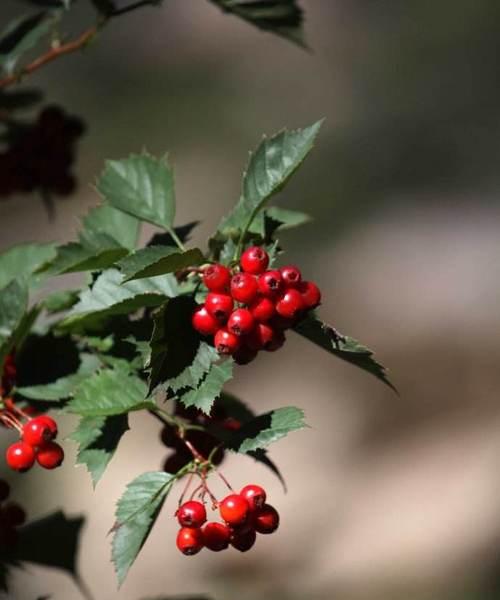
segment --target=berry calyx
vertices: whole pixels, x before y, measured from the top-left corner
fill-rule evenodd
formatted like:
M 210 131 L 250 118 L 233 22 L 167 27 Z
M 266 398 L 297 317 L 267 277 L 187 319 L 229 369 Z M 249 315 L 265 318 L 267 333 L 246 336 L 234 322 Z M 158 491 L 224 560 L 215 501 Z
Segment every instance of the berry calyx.
M 255 543 L 256 539 L 256 534 L 255 530 L 251 529 L 249 530 L 240 532 L 234 529 L 230 542 L 233 547 L 241 552 L 245 552 L 251 549 Z
M 7 499 L 10 493 L 10 487 L 8 483 L 4 480 L 0 480 L 0 502 L 2 502 Z
M 36 459 L 39 465 L 46 469 L 50 470 L 59 467 L 62 463 L 64 459 L 64 452 L 61 446 L 55 442 L 49 442 L 40 448 L 36 456 Z
M 240 264 L 243 271 L 255 275 L 263 273 L 267 269 L 269 262 L 269 255 L 262 247 L 254 246 L 245 250 L 242 255 L 240 260 Z
M 22 432 L 22 440 L 28 444 L 34 447 L 40 446 L 53 439 L 52 433 L 45 421 L 39 417 L 31 418 L 27 423 L 24 424 Z
M 308 281 L 304 281 L 299 284 L 298 289 L 301 295 L 306 309 L 311 309 L 316 307 L 320 304 L 321 300 L 321 294 L 320 290 L 316 284 L 312 282 Z
M 204 269 L 202 278 L 204 284 L 210 291 L 217 292 L 223 292 L 228 290 L 231 278 L 231 274 L 228 268 L 223 265 L 217 263 L 209 266 Z
M 253 524 L 257 532 L 263 534 L 270 534 L 277 530 L 279 526 L 279 515 L 275 508 L 268 504 L 266 504 L 256 511 L 253 516 Z
M 243 272 L 233 276 L 231 282 L 231 295 L 236 301 L 248 304 L 254 300 L 257 294 L 258 288 L 258 284 L 256 278 L 251 274 Z
M 232 494 L 225 497 L 218 507 L 222 518 L 228 525 L 235 526 L 243 524 L 247 519 L 249 511 L 249 503 L 241 496 L 236 494 Z
M 24 524 L 26 520 L 26 513 L 20 505 L 16 503 L 10 503 L 1 508 L 0 517 L 3 523 L 4 523 L 11 527 L 16 527 L 20 526 Z
M 227 525 L 216 522 L 208 522 L 203 529 L 203 538 L 205 546 L 210 550 L 217 552 L 224 550 L 228 547 L 231 536 L 231 531 Z
M 188 527 L 199 528 L 205 523 L 207 516 L 205 507 L 201 502 L 195 501 L 188 501 L 181 505 L 177 511 L 176 514 L 179 524 L 183 527 Z
M 234 305 L 233 300 L 230 295 L 212 292 L 207 295 L 205 302 L 205 306 L 210 315 L 216 319 L 220 323 L 225 323 L 231 314 Z
M 240 345 L 240 338 L 236 335 L 230 332 L 226 329 L 221 329 L 214 335 L 214 345 L 216 349 L 219 354 L 225 354 L 230 355 L 235 353 L 238 349 Z
M 230 316 L 227 323 L 227 327 L 228 331 L 238 336 L 244 335 L 250 333 L 254 326 L 254 319 L 251 312 L 247 309 L 244 308 L 240 308 L 233 311 Z
M 286 266 L 279 269 L 284 283 L 288 287 L 296 287 L 300 283 L 302 278 L 301 271 L 295 266 Z
M 203 538 L 203 534 L 201 529 L 197 528 L 183 527 L 178 531 L 176 542 L 177 548 L 185 555 L 189 556 L 194 555 L 201 551 L 204 545 Z
M 201 334 L 206 336 L 214 334 L 218 330 L 220 326 L 220 322 L 214 317 L 210 314 L 205 306 L 200 306 L 194 313 L 192 318 L 192 322 L 193 328 Z
M 265 490 L 261 487 L 257 485 L 253 484 L 249 484 L 241 489 L 240 494 L 248 503 L 250 510 L 254 511 L 260 508 L 265 504 L 267 496 Z
M 35 459 L 35 452 L 32 446 L 22 441 L 9 445 L 6 452 L 6 462 L 10 468 L 19 472 L 24 472 L 28 470 L 33 466 Z
M 50 431 L 52 436 L 51 439 L 53 440 L 57 437 L 58 433 L 58 426 L 55 420 L 51 417 L 47 415 L 41 415 L 36 418 L 41 422 L 43 422 L 47 426 Z
M 270 298 L 264 297 L 259 297 L 254 300 L 254 302 L 250 305 L 249 309 L 255 321 L 262 323 L 269 321 L 275 313 L 275 307 L 274 303 Z
M 299 291 L 293 288 L 288 288 L 276 304 L 276 311 L 280 316 L 291 319 L 296 318 L 305 307 L 302 297 Z
M 275 297 L 281 291 L 283 284 L 282 276 L 280 272 L 276 270 L 270 270 L 272 271 L 267 271 L 260 276 L 258 280 L 258 288 L 260 293 L 264 296 L 271 297 Z

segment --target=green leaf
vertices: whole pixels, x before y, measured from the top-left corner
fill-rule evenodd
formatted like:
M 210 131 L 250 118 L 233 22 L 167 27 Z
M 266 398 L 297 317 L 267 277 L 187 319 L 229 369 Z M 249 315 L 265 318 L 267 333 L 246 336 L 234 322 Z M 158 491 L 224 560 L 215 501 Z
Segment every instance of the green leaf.
M 81 242 L 89 246 L 98 247 L 102 247 L 101 239 L 107 237 L 112 239 L 117 244 L 124 248 L 131 250 L 135 249 L 138 239 L 140 225 L 140 221 L 134 217 L 108 205 L 104 204 L 94 208 L 82 219 L 84 227 L 79 237 Z
M 183 388 L 196 388 L 214 363 L 220 360 L 220 356 L 214 347 L 209 345 L 205 342 L 201 342 L 191 365 L 187 366 L 179 375 L 168 380 L 164 385 L 174 392 L 176 392 Z
M 161 508 L 175 480 L 173 475 L 163 472 L 149 472 L 141 475 L 129 483 L 123 495 L 117 503 L 116 516 L 116 521 L 113 528 L 114 534 L 112 545 L 112 558 L 120 586 L 123 582 L 128 572 L 145 542 Z
M 30 243 L 14 246 L 0 254 L 0 289 L 11 281 L 20 277 L 20 276 L 27 277 L 32 274 L 44 263 L 54 257 L 56 253 L 54 244 L 44 244 Z
M 233 362 L 231 359 L 227 359 L 219 364 L 212 364 L 206 376 L 201 382 L 197 388 L 189 391 L 180 397 L 181 402 L 187 407 L 193 406 L 209 415 L 214 402 L 220 396 L 224 384 L 232 378 Z
M 128 250 L 118 247 L 99 249 L 86 247 L 77 242 L 70 242 L 57 248 L 57 254 L 55 258 L 42 266 L 41 271 L 50 275 L 54 275 L 92 270 L 100 270 L 112 266 L 115 262 L 128 254 Z
M 175 272 L 185 268 L 202 264 L 205 260 L 203 253 L 197 248 L 188 250 L 183 252 L 176 248 L 164 246 L 151 246 L 139 250 L 127 256 L 117 263 L 124 276 L 124 282 L 132 280 L 163 275 Z
M 88 417 L 82 417 L 77 428 L 68 438 L 79 444 L 76 463 L 79 464 L 85 464 L 91 476 L 95 488 L 110 461 L 113 457 L 119 442 L 124 433 L 129 429 L 128 424 L 128 416 L 125 414 L 109 417 L 100 416 Z
M 110 416 L 153 407 L 154 403 L 146 399 L 147 391 L 147 385 L 137 376 L 126 372 L 122 369 L 107 369 L 98 372 L 85 380 L 74 392 L 74 398 L 67 404 L 66 411 L 84 416 Z
M 145 153 L 140 155 L 131 155 L 128 159 L 107 161 L 104 171 L 97 183 L 97 188 L 101 195 L 113 206 L 138 218 L 169 230 L 172 228 L 175 215 L 175 202 L 173 172 L 165 159 L 159 160 Z
M 22 324 L 27 309 L 28 301 L 28 291 L 26 283 L 22 281 L 14 280 L 0 291 L 0 376 L 2 371 L 4 358 L 10 351 L 14 344 L 16 333 Z
M 53 314 L 65 311 L 71 309 L 78 301 L 80 290 L 63 290 L 61 291 L 54 292 L 46 297 L 43 301 L 44 308 L 49 314 Z
M 364 346 L 354 339 L 339 333 L 332 327 L 324 323 L 311 314 L 293 328 L 295 331 L 320 347 L 334 355 L 370 373 L 386 384 L 397 393 L 397 390 L 387 377 L 387 372 L 386 368 L 375 360 L 373 351 Z
M 298 211 L 281 208 L 282 207 L 273 206 L 266 209 L 265 214 L 266 220 L 269 219 L 277 224 L 277 226 L 273 228 L 273 233 L 276 231 L 281 231 L 301 226 L 312 221 L 311 215 Z

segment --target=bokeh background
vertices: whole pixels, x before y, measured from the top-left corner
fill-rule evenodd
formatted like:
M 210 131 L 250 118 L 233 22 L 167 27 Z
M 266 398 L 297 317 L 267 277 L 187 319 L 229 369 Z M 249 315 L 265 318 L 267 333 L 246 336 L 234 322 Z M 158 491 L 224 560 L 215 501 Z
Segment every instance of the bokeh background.
M 327 118 L 315 150 L 278 200 L 280 204 L 312 213 L 315 223 L 286 235 L 287 261 L 296 262 L 325 290 L 321 316 L 376 350 L 402 394 L 398 398 L 373 378 L 294 338 L 279 352 L 240 370 L 229 388 L 258 409 L 294 404 L 304 407 L 311 429 L 291 435 L 271 450 L 289 483 L 286 496 L 268 471 L 241 456 L 228 460 L 224 472 L 238 485 L 251 481 L 264 483 L 283 518 L 279 535 L 261 541 L 250 554 L 204 554 L 188 560 L 175 551 L 174 497 L 170 500 L 122 589 L 117 592 L 106 533 L 113 521 L 114 504 L 128 481 L 143 471 L 159 468 L 165 456 L 155 421 L 137 414 L 108 472 L 94 493 L 85 469 L 71 467 L 73 447 L 67 442 L 67 467 L 52 473 L 34 471 L 24 478 L 5 473 L 18 498 L 35 518 L 61 506 L 71 515 L 87 514 L 79 555 L 79 570 L 96 600 L 136 600 L 150 596 L 205 593 L 215 600 L 391 600 L 472 600 L 500 598 L 496 572 L 500 567 L 500 114 L 500 4 L 492 0 L 384 0 L 302 0 L 311 53 L 223 14 L 205 0 L 172 0 L 116 20 L 86 52 L 56 62 L 31 77 L 29 83 L 43 88 L 49 100 L 86 119 L 89 131 L 81 143 L 77 171 L 80 187 L 72 198 L 58 202 L 52 222 L 39 198 L 26 194 L 0 203 L 0 250 L 18 242 L 73 239 L 79 215 L 99 201 L 91 185 L 107 158 L 121 158 L 133 151 L 169 152 L 176 169 L 178 224 L 201 218 L 193 240 L 201 244 L 238 197 L 242 169 L 262 134 Z M 82 596 L 72 580 L 59 572 L 30 566 L 14 573 L 8 600 L 31 600 L 48 593 L 53 600 L 79 600 Z M 27 5 L 15 0 L 1 0 L 0 26 Z M 82 1 L 69 29 L 79 30 L 94 17 Z M 73 422 L 65 419 L 62 432 L 70 433 Z

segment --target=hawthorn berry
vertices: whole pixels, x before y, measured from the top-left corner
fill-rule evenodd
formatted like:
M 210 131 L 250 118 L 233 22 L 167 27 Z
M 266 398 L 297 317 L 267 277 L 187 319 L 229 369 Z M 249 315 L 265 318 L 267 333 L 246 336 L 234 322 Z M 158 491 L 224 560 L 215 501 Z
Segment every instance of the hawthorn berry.
M 255 299 L 258 291 L 258 284 L 256 278 L 251 274 L 243 272 L 233 276 L 231 280 L 231 295 L 236 301 L 249 304 Z
M 279 525 L 279 515 L 275 508 L 268 504 L 265 504 L 255 512 L 253 516 L 253 524 L 257 532 L 263 534 L 270 534 L 277 530 Z
M 202 531 L 203 533 L 203 538 L 205 546 L 210 550 L 216 552 L 224 550 L 228 547 L 231 536 L 231 529 L 225 524 L 214 522 L 207 522 Z
M 242 532 L 233 529 L 233 533 L 231 537 L 230 543 L 233 547 L 241 552 L 245 552 L 251 549 L 255 543 L 256 539 L 256 533 L 254 529 L 250 529 Z
M 229 288 L 231 278 L 231 274 L 228 268 L 220 264 L 214 264 L 207 267 L 203 271 L 203 277 L 202 277 L 204 285 L 212 292 L 226 292 Z
M 274 352 L 280 349 L 284 344 L 286 340 L 285 335 L 282 330 L 274 329 L 273 332 L 273 336 L 271 340 L 265 345 L 264 349 L 268 352 Z
M 26 520 L 26 513 L 22 507 L 18 504 L 12 502 L 2 507 L 0 514 L 2 522 L 12 527 L 16 527 L 20 526 L 24 524 Z
M 37 417 L 38 420 L 46 424 L 51 433 L 51 438 L 52 440 L 56 438 L 58 434 L 58 426 L 55 420 L 51 417 L 47 415 L 41 415 Z
M 35 451 L 32 446 L 23 441 L 19 441 L 10 445 L 7 449 L 6 454 L 6 462 L 11 469 L 21 472 L 24 472 L 30 469 L 33 465 L 35 461 Z
M 40 446 L 49 441 L 53 438 L 53 434 L 45 421 L 39 417 L 36 417 L 31 419 L 23 425 L 22 436 L 23 441 L 34 447 Z
M 245 343 L 251 350 L 258 351 L 270 347 L 276 335 L 276 330 L 268 324 L 264 323 L 258 323 L 249 335 L 245 339 Z
M 293 288 L 288 288 L 278 301 L 276 304 L 276 312 L 283 317 L 292 319 L 296 318 L 305 307 L 302 297 L 299 291 Z
M 253 511 L 260 508 L 265 504 L 267 496 L 265 490 L 261 487 L 257 485 L 253 484 L 249 484 L 241 489 L 240 494 L 248 503 L 250 510 Z
M 258 280 L 258 288 L 260 293 L 264 296 L 274 298 L 281 291 L 283 284 L 282 276 L 280 272 L 276 270 L 267 271 L 260 276 Z
M 176 542 L 177 547 L 183 554 L 188 556 L 196 554 L 201 551 L 204 545 L 203 538 L 203 534 L 201 529 L 197 528 L 183 527 L 178 531 Z
M 214 334 L 218 330 L 220 326 L 220 322 L 214 317 L 210 314 L 205 306 L 200 306 L 194 313 L 192 319 L 192 324 L 194 329 L 203 335 L 210 335 Z
M 220 514 L 222 518 L 228 525 L 235 526 L 243 524 L 247 519 L 250 508 L 246 499 L 239 495 L 235 494 L 231 494 L 224 498 L 220 504 L 219 507 Z
M 300 270 L 295 266 L 286 266 L 279 269 L 284 283 L 288 287 L 295 287 L 301 282 L 302 276 Z
M 205 507 L 201 502 L 195 501 L 189 501 L 182 504 L 177 511 L 176 514 L 179 524 L 183 527 L 190 527 L 199 528 L 205 523 L 207 515 Z
M 263 323 L 268 321 L 272 318 L 275 313 L 275 305 L 273 301 L 269 298 L 265 297 L 257 297 L 254 301 L 249 307 L 249 309 L 255 321 Z
M 228 331 L 238 336 L 247 334 L 251 332 L 254 326 L 254 318 L 249 310 L 245 308 L 240 308 L 233 311 L 230 316 L 227 323 L 227 327 Z
M 4 480 L 0 480 L 0 502 L 2 502 L 7 499 L 10 493 L 10 487 L 8 483 Z
M 225 329 L 219 329 L 214 337 L 214 345 L 217 351 L 221 354 L 226 354 L 230 355 L 235 353 L 238 349 L 240 345 L 240 341 L 239 337 Z
M 242 255 L 240 261 L 241 268 L 244 272 L 256 275 L 263 273 L 267 269 L 269 262 L 269 255 L 262 247 L 254 246 L 245 250 Z
M 304 281 L 299 284 L 298 288 L 297 288 L 301 295 L 306 309 L 312 309 L 316 307 L 320 304 L 321 300 L 321 293 L 318 287 L 315 283 L 308 281 Z
M 55 442 L 49 442 L 40 448 L 36 455 L 36 459 L 39 465 L 47 469 L 54 469 L 60 466 L 64 459 L 64 452 L 61 446 Z
M 230 295 L 211 292 L 207 295 L 205 302 L 205 306 L 210 315 L 219 321 L 219 323 L 225 323 L 229 317 L 233 309 L 234 303 Z

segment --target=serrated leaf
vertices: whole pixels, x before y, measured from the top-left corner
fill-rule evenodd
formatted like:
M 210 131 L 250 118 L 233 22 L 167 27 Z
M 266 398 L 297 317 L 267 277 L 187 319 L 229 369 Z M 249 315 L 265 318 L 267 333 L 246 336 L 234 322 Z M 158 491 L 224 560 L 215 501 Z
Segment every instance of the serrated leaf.
M 183 252 L 176 248 L 164 246 L 151 246 L 136 251 L 122 259 L 117 264 L 124 276 L 124 282 L 132 280 L 163 275 L 175 272 L 188 267 L 202 264 L 205 260 L 203 253 L 197 248 L 188 250 Z
M 94 417 L 82 417 L 77 428 L 68 438 L 79 444 L 76 463 L 79 464 L 85 464 L 88 470 L 91 475 L 94 487 L 95 487 L 113 456 L 124 433 L 129 429 L 128 422 L 128 416 L 126 414 L 109 417 L 100 416 Z
M 231 359 L 227 359 L 219 364 L 212 364 L 206 376 L 196 388 L 187 392 L 180 397 L 181 402 L 187 407 L 193 406 L 209 415 L 214 402 L 220 396 L 224 384 L 232 378 L 233 362 Z
M 70 242 L 58 247 L 57 252 L 57 256 L 51 261 L 42 267 L 42 272 L 50 275 L 54 275 L 92 270 L 101 270 L 110 267 L 118 260 L 128 254 L 128 250 L 118 247 L 102 249 L 98 249 L 85 247 L 77 242 Z
M 217 407 L 222 409 L 227 416 L 237 420 L 242 424 L 244 424 L 250 421 L 255 417 L 255 413 L 240 399 L 231 393 L 226 392 L 222 392 L 217 401 Z
M 159 160 L 148 154 L 132 155 L 128 159 L 107 161 L 104 171 L 97 183 L 97 188 L 101 195 L 113 206 L 138 218 L 167 229 L 171 229 L 175 215 L 175 199 L 173 173 L 165 159 Z
M 301 226 L 312 221 L 311 215 L 298 211 L 281 208 L 282 207 L 273 206 L 266 209 L 265 214 L 266 220 L 271 220 L 277 225 L 272 227 L 273 233 L 277 231 L 281 231 Z
M 102 247 L 101 241 L 102 235 L 114 240 L 119 246 L 132 250 L 136 247 L 140 228 L 140 221 L 136 218 L 122 211 L 105 204 L 92 209 L 82 220 L 84 227 L 80 235 L 80 241 L 86 245 L 94 247 Z
M 20 276 L 27 277 L 34 273 L 41 265 L 55 256 L 56 252 L 54 244 L 43 244 L 31 243 L 14 246 L 0 254 L 0 289 L 14 279 L 19 279 Z
M 176 244 L 175 240 L 169 232 L 164 232 L 160 233 L 155 233 L 147 244 L 147 246 L 175 246 Z M 184 225 L 174 227 L 174 232 L 178 239 L 183 243 L 189 241 L 190 235 L 195 227 L 201 222 L 198 221 L 192 221 Z
M 112 546 L 112 559 L 121 586 L 130 568 L 144 544 L 160 510 L 175 480 L 173 475 L 163 472 L 149 472 L 141 475 L 128 484 L 124 494 L 117 503 L 116 516 Z
M 21 326 L 27 309 L 28 299 L 28 290 L 25 282 L 15 280 L 0 290 L 0 377 L 2 372 L 4 358 L 10 351 L 14 344 L 16 332 Z
M 341 334 L 330 326 L 324 323 L 312 315 L 310 315 L 293 328 L 296 332 L 330 353 L 370 373 L 387 385 L 397 393 L 397 390 L 387 377 L 387 372 L 386 368 L 375 360 L 373 351 L 364 346 L 353 338 Z
M 176 392 L 183 388 L 194 388 L 198 386 L 203 377 L 214 363 L 220 360 L 220 356 L 214 347 L 209 345 L 205 342 L 201 342 L 191 365 L 187 366 L 178 376 L 170 379 L 164 385 L 174 392 Z
M 80 290 L 61 290 L 48 295 L 43 301 L 43 305 L 46 311 L 50 314 L 54 314 L 68 310 L 78 302 Z
M 84 416 L 111 416 L 153 407 L 152 401 L 146 400 L 147 386 L 140 378 L 135 375 L 125 372 L 121 369 L 107 369 L 98 372 L 85 380 L 74 392 L 74 398 L 66 405 L 66 411 Z

